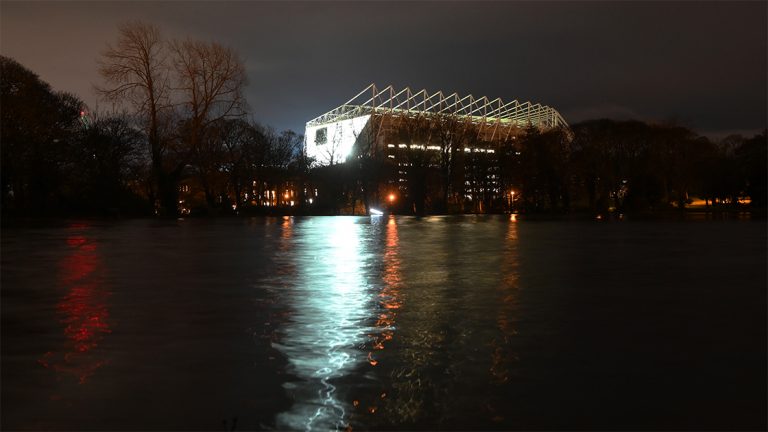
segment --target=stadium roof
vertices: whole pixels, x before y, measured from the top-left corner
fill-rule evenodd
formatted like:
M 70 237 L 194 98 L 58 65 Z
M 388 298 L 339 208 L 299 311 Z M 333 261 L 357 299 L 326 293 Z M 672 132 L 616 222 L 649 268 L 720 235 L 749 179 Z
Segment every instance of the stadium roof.
M 477 99 L 471 95 L 461 96 L 456 93 L 446 95 L 440 91 L 433 93 L 423 90 L 415 92 L 408 88 L 397 91 L 391 85 L 383 89 L 378 89 L 375 84 L 371 84 L 344 104 L 307 122 L 307 127 L 318 126 L 374 113 L 405 116 L 428 115 L 442 115 L 457 116 L 460 120 L 469 121 L 476 124 L 498 124 L 502 126 L 515 126 L 524 127 L 530 124 L 541 128 L 568 127 L 567 123 L 555 109 L 544 105 L 517 101 L 505 102 L 498 98 L 492 100 L 484 96 Z

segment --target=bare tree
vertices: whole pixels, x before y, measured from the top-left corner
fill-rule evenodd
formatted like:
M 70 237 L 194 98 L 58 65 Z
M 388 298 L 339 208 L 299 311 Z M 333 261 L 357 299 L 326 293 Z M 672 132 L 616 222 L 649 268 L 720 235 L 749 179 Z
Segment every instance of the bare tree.
M 333 137 L 329 142 L 327 135 L 328 132 L 326 127 L 324 142 L 317 144 L 326 144 L 321 147 L 321 152 L 325 160 L 328 160 L 328 165 L 332 165 L 345 161 L 339 161 L 341 150 L 341 144 L 343 136 L 343 128 L 340 122 L 337 122 L 334 127 Z
M 246 105 L 243 90 L 247 82 L 244 64 L 236 52 L 215 42 L 206 42 L 187 39 L 183 41 L 174 41 L 171 46 L 174 57 L 173 67 L 176 72 L 182 107 L 189 118 L 196 133 L 202 133 L 203 129 L 215 121 L 229 117 L 244 116 Z
M 353 214 L 359 193 L 362 199 L 366 215 L 370 213 L 371 201 L 379 207 L 379 185 L 381 181 L 383 166 L 382 161 L 377 157 L 379 149 L 379 141 L 383 120 L 382 116 L 372 113 L 368 121 L 361 130 L 357 131 L 353 128 L 354 144 L 349 160 L 353 166 L 353 176 L 357 184 L 353 187 L 352 200 Z
M 441 185 L 441 200 L 440 204 L 442 211 L 447 212 L 449 207 L 449 199 L 456 190 L 452 183 L 452 179 L 457 175 L 457 171 L 463 170 L 463 166 L 457 166 L 458 158 L 461 154 L 463 142 L 466 138 L 466 127 L 465 123 L 461 121 L 457 115 L 441 113 L 432 117 L 434 133 L 437 137 L 437 143 L 439 147 L 438 164 L 440 173 Z M 455 197 L 453 201 L 458 201 Z
M 244 115 L 246 102 L 242 91 L 247 82 L 244 64 L 235 51 L 214 42 L 208 42 L 187 39 L 172 42 L 170 46 L 173 54 L 173 66 L 176 76 L 182 113 L 185 118 L 183 139 L 188 147 L 191 155 L 198 163 L 207 160 L 210 146 L 206 146 L 207 129 L 215 122 L 228 118 Z M 200 167 L 201 180 L 213 173 L 205 172 L 202 165 L 209 165 L 207 169 L 215 170 L 219 168 L 208 164 L 197 163 Z M 210 189 L 205 187 L 206 199 L 210 207 L 214 202 L 214 197 Z
M 407 171 L 407 194 L 414 213 L 418 215 L 425 215 L 425 208 L 428 192 L 428 184 L 429 173 L 435 161 L 435 154 L 427 150 L 433 139 L 434 130 L 431 118 L 423 113 L 418 113 L 412 116 L 404 117 L 399 139 L 409 146 L 403 153 L 405 157 L 403 171 Z
M 131 21 L 120 26 L 118 38 L 115 45 L 108 44 L 99 61 L 99 72 L 107 85 L 97 88 L 98 92 L 109 101 L 118 104 L 128 102 L 133 108 L 135 113 L 144 123 L 152 157 L 152 172 L 155 184 L 165 210 L 175 212 L 176 204 L 173 184 L 169 182 L 163 168 L 163 140 L 161 136 L 161 123 L 163 114 L 170 106 L 170 90 L 166 60 L 167 55 L 161 33 L 157 27 L 137 21 Z

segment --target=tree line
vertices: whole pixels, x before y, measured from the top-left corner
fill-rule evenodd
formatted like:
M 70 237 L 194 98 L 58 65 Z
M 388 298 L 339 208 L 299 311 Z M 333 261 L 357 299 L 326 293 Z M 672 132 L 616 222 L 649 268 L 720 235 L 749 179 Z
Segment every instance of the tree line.
M 130 21 L 119 28 L 117 40 L 102 52 L 98 65 L 103 84 L 96 90 L 113 109 L 91 113 L 76 95 L 57 91 L 15 60 L 1 56 L 2 213 L 32 215 L 100 214 L 109 213 L 176 216 L 180 211 L 225 212 L 367 213 L 373 206 L 411 214 L 485 212 L 643 211 L 687 206 L 696 197 L 712 208 L 766 207 L 766 132 L 749 138 L 736 135 L 713 141 L 679 125 L 601 119 L 543 131 L 531 126 L 504 136 L 479 134 L 454 115 L 417 115 L 405 118 L 384 139 L 407 145 L 398 151 L 396 163 L 387 157 L 379 142 L 382 118 L 375 115 L 359 137 L 355 148 L 345 164 L 314 168 L 305 151 L 303 136 L 292 131 L 277 132 L 252 120 L 242 91 L 248 82 L 243 61 L 234 50 L 214 42 L 165 38 L 156 26 Z
M 292 131 L 277 132 L 249 118 L 243 92 L 247 79 L 243 62 L 233 50 L 217 43 L 190 39 L 166 40 L 157 27 L 140 22 L 129 22 L 119 28 L 117 41 L 107 46 L 99 61 L 99 71 L 105 83 L 96 90 L 113 109 L 90 113 L 77 95 L 55 91 L 34 73 L 11 58 L 1 57 L 2 79 L 2 208 L 4 214 L 39 215 L 106 213 L 178 215 L 183 182 L 191 183 L 201 192 L 192 196 L 193 204 L 206 211 L 213 211 L 222 204 L 221 196 L 240 196 L 256 178 L 263 185 L 283 184 L 296 170 L 306 170 L 307 164 L 303 157 L 303 136 Z
M 395 120 L 376 115 L 357 137 L 357 146 L 345 165 L 322 168 L 324 188 L 333 191 L 335 211 L 364 212 L 373 206 L 407 214 L 546 212 L 560 213 L 586 211 L 595 213 L 661 211 L 671 209 L 684 209 L 691 204 L 710 209 L 766 208 L 767 170 L 766 131 L 749 138 L 735 134 L 715 141 L 675 124 L 650 124 L 638 121 L 588 120 L 566 128 L 539 129 L 530 125 L 507 133 L 484 131 L 453 114 L 418 113 Z M 385 156 L 380 141 L 399 144 Z M 387 122 L 397 122 L 397 127 L 387 128 Z M 397 198 L 390 203 L 386 197 L 393 195 Z
M 523 156 L 511 162 L 518 169 L 516 182 L 521 190 L 521 207 L 528 210 L 546 209 L 560 211 L 583 208 L 598 212 L 662 210 L 673 207 L 681 209 L 698 197 L 709 208 L 739 208 L 741 203 L 749 201 L 752 208 L 765 208 L 767 183 L 766 164 L 768 160 L 765 131 L 749 139 L 735 134 L 716 142 L 676 124 L 649 124 L 637 121 L 617 121 L 601 119 L 582 122 L 571 127 L 573 137 L 566 141 L 563 131 L 555 130 L 542 133 L 531 130 L 516 149 Z

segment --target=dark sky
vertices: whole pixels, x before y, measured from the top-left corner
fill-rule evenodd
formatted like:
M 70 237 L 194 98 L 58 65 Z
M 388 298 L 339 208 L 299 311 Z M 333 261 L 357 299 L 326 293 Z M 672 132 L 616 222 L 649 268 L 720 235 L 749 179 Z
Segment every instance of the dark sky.
M 75 92 L 93 108 L 97 102 L 91 85 L 100 82 L 95 63 L 106 42 L 116 40 L 118 23 L 128 19 L 140 19 L 158 25 L 168 37 L 190 37 L 217 41 L 235 48 L 245 60 L 250 81 L 246 94 L 255 119 L 280 129 L 291 128 L 303 133 L 304 122 L 345 102 L 370 83 L 467 94 L 539 102 L 557 108 L 569 123 L 596 117 L 631 118 L 654 121 L 675 120 L 702 133 L 717 136 L 733 132 L 752 133 L 766 127 L 767 2 L 538 2 L 257 2 L 253 1 L 101 2 L 1 2 L 0 52 L 33 70 L 56 89 Z

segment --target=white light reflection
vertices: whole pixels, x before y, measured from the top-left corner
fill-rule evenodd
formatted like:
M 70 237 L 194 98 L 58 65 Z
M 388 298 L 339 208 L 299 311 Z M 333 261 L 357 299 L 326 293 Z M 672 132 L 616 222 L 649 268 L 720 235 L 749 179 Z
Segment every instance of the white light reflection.
M 369 329 L 366 324 L 372 299 L 365 289 L 362 269 L 365 252 L 361 246 L 360 232 L 366 225 L 355 224 L 357 218 L 336 217 L 332 218 L 314 218 L 298 225 L 295 236 L 298 283 L 290 294 L 293 307 L 290 320 L 285 326 L 280 343 L 273 345 L 286 355 L 290 364 L 289 372 L 297 377 L 299 381 L 286 383 L 285 388 L 295 401 L 289 410 L 278 415 L 276 424 L 279 429 L 329 430 L 346 428 L 348 407 L 338 394 L 333 381 L 348 374 L 353 367 L 367 360 L 358 347 L 365 342 Z

